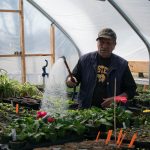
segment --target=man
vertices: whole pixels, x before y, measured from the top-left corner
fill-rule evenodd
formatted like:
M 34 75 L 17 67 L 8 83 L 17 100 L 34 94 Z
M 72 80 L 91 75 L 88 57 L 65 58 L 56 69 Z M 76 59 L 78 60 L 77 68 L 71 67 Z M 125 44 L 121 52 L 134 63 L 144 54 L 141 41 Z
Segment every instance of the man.
M 130 99 L 134 97 L 136 90 L 136 85 L 128 66 L 128 62 L 124 59 L 112 53 L 116 45 L 116 41 L 117 37 L 115 32 L 111 29 L 109 28 L 105 28 L 98 33 L 98 37 L 97 40 L 96 38 L 98 51 L 93 52 L 86 54 L 81 57 L 80 58 L 72 73 L 73 77 L 73 82 L 70 77 L 67 78 L 66 83 L 69 87 L 73 87 L 78 85 L 80 82 L 80 89 L 78 97 L 79 107 L 80 108 L 89 108 L 92 106 L 94 106 L 102 108 L 109 107 L 110 105 L 114 100 L 114 95 L 127 97 L 127 99 Z

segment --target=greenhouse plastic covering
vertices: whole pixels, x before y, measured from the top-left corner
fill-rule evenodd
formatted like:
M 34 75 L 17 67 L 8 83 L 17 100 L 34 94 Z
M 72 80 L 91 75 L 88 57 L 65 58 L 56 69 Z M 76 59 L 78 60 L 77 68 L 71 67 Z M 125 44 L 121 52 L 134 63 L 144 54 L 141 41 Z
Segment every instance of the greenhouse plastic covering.
M 67 59 L 72 70 L 79 57 L 78 49 L 81 55 L 89 52 L 97 50 L 96 44 L 96 40 L 99 30 L 106 27 L 110 27 L 116 32 L 117 36 L 117 46 L 113 52 L 128 60 L 132 60 L 149 61 L 149 54 L 147 48 L 143 42 L 131 27 L 124 19 L 108 1 L 92 0 L 29 0 L 30 2 L 23 0 L 24 4 L 25 47 L 26 53 L 29 54 L 36 54 L 41 53 L 45 54 L 50 52 L 50 29 L 51 23 L 57 23 L 63 30 L 66 34 L 65 35 L 57 25 L 56 28 L 56 51 L 56 60 L 60 57 L 64 55 Z M 12 13 L 4 13 L 0 12 L 0 54 L 14 54 L 15 51 L 20 51 L 20 26 L 19 15 Z M 118 5 L 127 15 L 132 21 L 147 40 L 150 44 L 150 0 L 114 0 Z M 49 59 L 49 55 L 44 57 L 26 57 L 27 65 L 26 63 L 27 77 L 27 81 L 31 81 L 37 84 L 41 84 L 42 80 L 42 68 L 45 64 L 45 59 Z M 12 57 L 5 58 L 0 57 L 0 68 L 7 70 L 8 74 L 13 77 L 21 80 L 21 70 L 20 68 L 21 62 L 20 58 Z M 0 9 L 18 9 L 18 0 L 0 0 Z M 35 3 L 56 22 L 52 22 L 45 16 L 36 8 L 31 4 L 31 1 Z

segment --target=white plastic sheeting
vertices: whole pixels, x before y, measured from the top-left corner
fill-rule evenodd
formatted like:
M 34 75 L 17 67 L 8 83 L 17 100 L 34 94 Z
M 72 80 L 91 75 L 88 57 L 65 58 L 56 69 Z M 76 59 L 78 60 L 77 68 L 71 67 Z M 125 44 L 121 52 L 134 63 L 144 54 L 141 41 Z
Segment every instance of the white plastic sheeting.
M 96 40 L 99 30 L 105 27 L 109 27 L 116 31 L 117 37 L 117 45 L 114 52 L 128 60 L 140 60 L 149 61 L 149 56 L 148 51 L 144 43 L 137 35 L 134 31 L 122 17 L 107 0 L 106 1 L 92 0 L 33 0 L 61 26 L 72 39 L 81 52 L 83 54 L 97 49 L 96 44 Z M 25 37 L 25 48 L 27 54 L 46 53 L 50 53 L 50 33 L 49 33 L 51 22 L 44 16 L 26 0 L 23 0 L 24 4 Z M 19 15 L 12 13 L 0 13 L 0 54 L 12 54 L 16 51 L 20 51 Z M 150 44 L 150 0 L 114 0 L 124 11 L 133 22 L 134 22 L 141 32 L 147 39 Z M 71 68 L 73 68 L 78 59 L 78 53 L 76 48 L 58 28 L 56 28 L 56 60 L 62 55 L 66 56 L 68 62 Z M 42 84 L 42 66 L 45 65 L 45 59 L 48 59 L 48 57 L 26 57 L 27 63 L 27 81 L 29 81 L 38 84 Z M 20 58 L 14 58 L 11 57 L 7 58 L 0 58 L 0 68 L 6 69 L 8 71 L 9 75 L 20 80 L 21 78 Z M 0 0 L 0 9 L 18 9 L 18 0 Z
M 46 18 L 36 9 L 25 0 L 24 1 L 24 16 L 25 46 L 26 54 L 36 54 L 40 53 L 45 54 L 49 54 L 50 52 L 50 30 L 51 22 Z M 4 13 L 0 12 L 0 54 L 2 55 L 9 54 L 13 54 L 17 51 L 20 52 L 20 24 L 19 15 L 16 13 Z M 73 67 L 76 61 L 77 63 L 78 57 L 78 53 L 73 45 L 66 37 L 58 28 L 55 29 L 56 33 L 56 47 L 55 45 L 56 53 L 55 51 L 56 57 L 56 61 L 59 57 L 64 56 L 66 56 L 66 58 L 71 68 L 73 68 Z M 45 59 L 50 60 L 50 56 L 39 57 L 33 56 L 35 57 L 26 57 L 26 65 L 27 81 L 36 84 L 42 84 L 43 81 L 42 76 L 42 68 L 45 64 Z M 20 57 L 1 57 L 0 60 L 0 68 L 5 69 L 10 77 L 18 80 L 21 81 L 21 61 Z M 18 8 L 18 0 L 0 0 L 0 9 L 17 10 Z M 46 68 L 47 73 L 50 73 L 51 66 L 50 65 L 50 61 L 49 62 L 47 70 Z
M 96 44 L 95 40 L 97 36 L 98 31 L 104 27 L 110 27 L 115 30 L 118 36 L 117 44 L 116 49 L 114 52 L 127 59 L 128 60 L 149 60 L 148 52 L 145 46 L 141 40 L 136 34 L 133 30 L 107 0 L 106 1 L 90 0 L 60 0 L 62 1 L 56 0 L 36 0 L 35 2 L 39 5 L 59 23 L 73 39 L 83 54 L 85 53 L 96 50 Z M 150 19 L 150 1 L 146 0 L 124 0 L 126 1 L 118 0 L 114 0 L 124 11 L 132 21 L 136 24 L 139 29 L 147 38 L 150 43 L 150 22 L 149 17 Z

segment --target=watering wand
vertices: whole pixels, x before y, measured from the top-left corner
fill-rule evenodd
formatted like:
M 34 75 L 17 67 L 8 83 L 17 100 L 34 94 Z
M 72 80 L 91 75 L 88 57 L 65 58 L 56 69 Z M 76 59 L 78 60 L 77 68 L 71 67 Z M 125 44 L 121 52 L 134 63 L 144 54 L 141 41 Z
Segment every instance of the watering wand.
M 62 58 L 64 61 L 65 65 L 67 69 L 72 82 L 76 82 L 75 81 L 69 67 L 67 61 L 66 62 L 66 57 L 64 56 L 59 57 Z
M 67 69 L 72 82 L 75 82 L 75 79 L 74 79 L 69 67 L 67 61 L 66 62 L 66 57 L 64 56 L 59 57 L 62 58 L 64 61 L 65 65 Z M 72 101 L 74 99 L 76 91 L 76 86 L 74 86 L 73 90 Z

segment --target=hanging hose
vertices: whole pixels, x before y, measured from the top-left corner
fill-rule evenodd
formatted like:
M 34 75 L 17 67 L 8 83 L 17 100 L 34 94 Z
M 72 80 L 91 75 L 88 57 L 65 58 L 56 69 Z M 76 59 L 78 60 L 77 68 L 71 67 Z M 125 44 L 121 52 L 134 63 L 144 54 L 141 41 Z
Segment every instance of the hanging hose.
M 45 76 L 49 77 L 49 75 L 50 74 L 46 73 L 46 67 L 48 66 L 48 62 L 45 58 L 46 64 L 46 65 L 42 67 L 43 73 L 42 72 L 43 82 L 43 88 L 45 88 Z
M 46 77 L 45 76 L 49 77 L 49 75 L 50 74 L 46 73 L 46 67 L 48 66 L 48 62 L 45 58 L 46 64 L 46 65 L 42 67 L 43 73 L 42 72 L 42 77 Z

